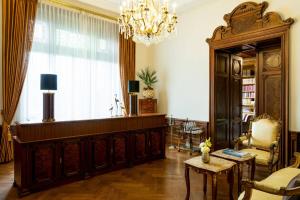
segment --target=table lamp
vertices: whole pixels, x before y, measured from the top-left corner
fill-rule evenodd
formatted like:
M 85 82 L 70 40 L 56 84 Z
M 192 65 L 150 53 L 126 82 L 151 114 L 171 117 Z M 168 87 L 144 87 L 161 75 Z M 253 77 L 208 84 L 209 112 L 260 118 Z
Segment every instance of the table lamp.
M 44 92 L 43 95 L 43 122 L 51 122 L 55 121 L 54 114 L 54 93 L 49 91 L 57 90 L 57 75 L 53 74 L 41 74 L 40 89 L 43 90 L 47 90 L 47 92 Z
M 128 90 L 130 103 L 129 104 L 129 115 L 132 116 L 136 116 L 138 113 L 138 97 L 137 93 L 139 93 L 139 81 L 133 80 L 129 80 L 128 83 Z

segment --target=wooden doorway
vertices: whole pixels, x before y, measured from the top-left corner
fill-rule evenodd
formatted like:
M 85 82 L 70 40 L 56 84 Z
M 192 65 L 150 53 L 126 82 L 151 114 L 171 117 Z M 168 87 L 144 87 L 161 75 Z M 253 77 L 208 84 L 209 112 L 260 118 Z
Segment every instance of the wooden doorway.
M 218 149 L 231 146 L 233 139 L 242 133 L 242 97 L 239 91 L 243 90 L 243 60 L 240 55 L 234 52 L 237 48 L 254 50 L 256 63 L 256 77 L 255 81 L 257 92 L 255 95 L 255 115 L 267 113 L 279 119 L 282 123 L 281 138 L 281 156 L 280 160 L 283 165 L 287 163 L 288 132 L 289 120 L 289 37 L 289 30 L 294 21 L 293 19 L 283 20 L 279 14 L 275 12 L 264 13 L 268 5 L 267 1 L 259 4 L 252 2 L 247 2 L 239 5 L 230 13 L 223 16 L 228 26 L 220 26 L 214 30 L 213 37 L 207 40 L 210 50 L 210 135 L 214 145 L 214 149 Z M 246 51 L 239 51 L 242 53 Z M 269 61 L 271 57 L 272 62 Z

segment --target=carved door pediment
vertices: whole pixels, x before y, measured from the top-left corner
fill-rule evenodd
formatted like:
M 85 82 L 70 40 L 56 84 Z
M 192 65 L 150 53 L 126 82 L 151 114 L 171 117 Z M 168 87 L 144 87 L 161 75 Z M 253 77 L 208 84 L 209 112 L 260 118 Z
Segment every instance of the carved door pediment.
M 268 2 L 263 2 L 258 4 L 254 2 L 246 2 L 239 5 L 230 13 L 224 15 L 224 19 L 228 26 L 220 26 L 216 28 L 213 34 L 212 38 L 207 39 L 208 43 L 238 36 L 242 34 L 253 32 L 276 27 L 285 26 L 289 26 L 294 23 L 294 20 L 291 18 L 284 20 L 282 18 L 278 13 L 274 12 L 270 12 L 264 13 L 268 6 Z

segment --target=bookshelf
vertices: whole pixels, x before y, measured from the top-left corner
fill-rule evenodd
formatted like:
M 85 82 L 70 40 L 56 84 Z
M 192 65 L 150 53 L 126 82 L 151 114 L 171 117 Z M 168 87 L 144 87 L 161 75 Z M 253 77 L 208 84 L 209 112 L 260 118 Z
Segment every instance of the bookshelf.
M 248 117 L 251 116 L 255 116 L 255 112 L 256 112 L 255 108 L 256 100 L 256 58 L 245 58 L 243 61 L 242 82 L 242 118 L 244 122 L 247 122 Z

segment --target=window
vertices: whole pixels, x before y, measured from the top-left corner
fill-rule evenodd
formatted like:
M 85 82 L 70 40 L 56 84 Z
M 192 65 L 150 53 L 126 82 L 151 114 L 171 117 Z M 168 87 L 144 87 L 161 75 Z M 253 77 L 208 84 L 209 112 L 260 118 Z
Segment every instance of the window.
M 42 91 L 40 89 L 40 74 L 47 73 L 57 74 L 58 80 L 58 89 L 55 93 L 55 116 L 56 120 L 63 120 L 84 119 L 105 117 L 111 115 L 109 108 L 113 104 L 115 94 L 121 99 L 121 93 L 119 69 L 119 32 L 117 23 L 79 12 L 56 7 L 46 3 L 40 3 L 38 9 L 37 17 L 35 27 L 34 39 L 27 73 L 16 117 L 17 121 L 40 121 L 42 118 Z

